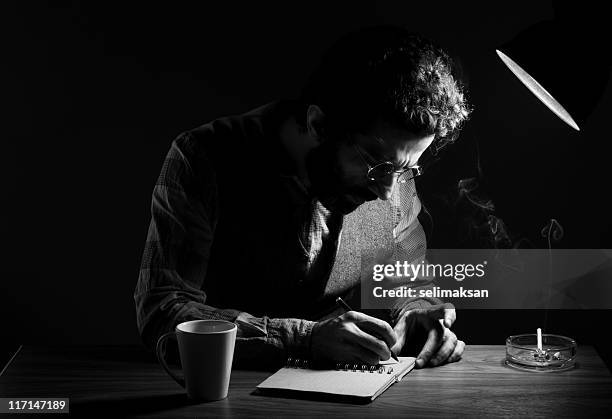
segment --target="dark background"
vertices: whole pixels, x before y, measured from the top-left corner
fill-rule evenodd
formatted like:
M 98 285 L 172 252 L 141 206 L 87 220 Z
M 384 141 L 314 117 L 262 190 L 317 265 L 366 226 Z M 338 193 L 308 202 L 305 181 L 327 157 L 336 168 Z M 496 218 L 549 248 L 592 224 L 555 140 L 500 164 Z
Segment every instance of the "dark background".
M 340 35 L 362 26 L 385 23 L 404 24 L 437 41 L 460 59 L 475 111 L 448 164 L 457 179 L 471 174 L 470 152 L 478 143 L 487 194 L 492 198 L 513 239 L 528 238 L 535 247 L 546 247 L 539 230 L 553 217 L 564 227 L 565 235 L 558 248 L 610 248 L 609 156 L 610 138 L 608 127 L 612 100 L 610 86 L 581 132 L 574 132 L 534 98 L 499 61 L 493 50 L 533 23 L 554 17 L 551 2 L 497 2 L 490 4 L 391 1 L 385 2 L 218 2 L 134 6 L 125 1 L 119 5 L 58 2 L 36 6 L 3 6 L 2 85 L 2 171 L 0 279 L 0 319 L 4 348 L 18 344 L 83 343 L 138 343 L 132 295 L 148 226 L 150 194 L 171 141 L 178 133 L 220 116 L 243 112 L 274 99 L 294 97 L 324 49 Z M 455 332 L 468 343 L 503 344 L 506 335 L 531 332 L 543 323 L 544 312 L 507 311 L 459 312 Z M 606 357 L 607 337 L 601 328 L 612 319 L 609 311 L 577 311 L 549 313 L 546 331 L 575 337 L 580 344 L 595 344 Z M 588 80 L 567 80 L 588 85 Z

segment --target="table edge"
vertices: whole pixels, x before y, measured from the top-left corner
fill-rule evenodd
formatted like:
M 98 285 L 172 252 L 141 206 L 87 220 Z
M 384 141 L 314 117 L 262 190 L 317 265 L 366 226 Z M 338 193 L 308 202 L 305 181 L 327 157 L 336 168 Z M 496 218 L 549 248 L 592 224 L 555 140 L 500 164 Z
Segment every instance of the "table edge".
M 16 357 L 23 347 L 22 343 L 17 349 L 15 352 L 7 362 L 3 369 L 0 372 L 0 377 L 2 377 L 5 372 L 9 367 Z

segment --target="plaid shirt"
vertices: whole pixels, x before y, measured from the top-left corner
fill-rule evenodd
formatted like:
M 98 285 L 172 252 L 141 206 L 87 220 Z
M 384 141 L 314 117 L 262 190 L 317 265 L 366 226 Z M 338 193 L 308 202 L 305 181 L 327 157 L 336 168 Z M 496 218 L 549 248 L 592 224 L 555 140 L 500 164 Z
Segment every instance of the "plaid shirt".
M 144 342 L 153 348 L 158 337 L 181 322 L 198 319 L 222 319 L 236 323 L 238 327 L 235 355 L 235 365 L 282 363 L 288 355 L 308 357 L 313 322 L 333 310 L 335 296 L 345 293 L 359 283 L 359 275 L 349 275 L 361 263 L 352 256 L 360 252 L 358 241 L 348 239 L 343 249 L 338 250 L 344 217 L 331 213 L 307 193 L 295 176 L 291 160 L 279 142 L 278 127 L 291 111 L 289 104 L 275 103 L 240 116 L 223 118 L 182 134 L 172 143 L 153 191 L 150 225 L 135 294 L 138 327 Z M 409 227 L 395 219 L 393 226 L 403 229 L 396 238 Z M 406 224 L 407 216 L 396 208 L 398 217 Z

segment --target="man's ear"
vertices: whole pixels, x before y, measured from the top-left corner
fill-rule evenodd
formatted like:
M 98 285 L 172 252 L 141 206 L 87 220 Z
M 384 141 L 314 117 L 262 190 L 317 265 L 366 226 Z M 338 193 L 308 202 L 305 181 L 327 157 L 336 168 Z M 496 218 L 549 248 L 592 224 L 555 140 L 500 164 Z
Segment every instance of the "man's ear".
M 323 142 L 325 139 L 325 115 L 319 106 L 310 104 L 307 109 L 306 125 L 308 134 L 314 139 L 318 142 Z

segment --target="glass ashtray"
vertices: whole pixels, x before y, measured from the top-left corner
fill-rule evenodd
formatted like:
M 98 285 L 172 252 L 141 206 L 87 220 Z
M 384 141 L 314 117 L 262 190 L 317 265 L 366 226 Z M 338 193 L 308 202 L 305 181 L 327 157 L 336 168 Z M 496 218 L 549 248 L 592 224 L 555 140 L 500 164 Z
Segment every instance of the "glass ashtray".
M 536 334 L 523 334 L 521 335 L 511 336 L 506 339 L 506 364 L 511 367 L 525 371 L 544 372 L 563 371 L 571 369 L 575 366 L 575 360 L 577 349 L 577 344 L 573 339 L 559 335 L 547 334 L 542 334 L 542 349 L 538 349 Z

